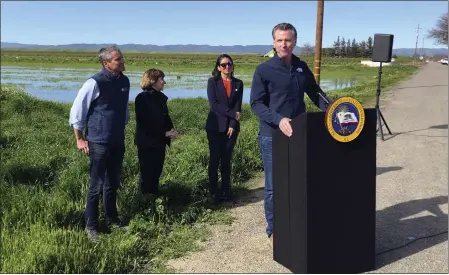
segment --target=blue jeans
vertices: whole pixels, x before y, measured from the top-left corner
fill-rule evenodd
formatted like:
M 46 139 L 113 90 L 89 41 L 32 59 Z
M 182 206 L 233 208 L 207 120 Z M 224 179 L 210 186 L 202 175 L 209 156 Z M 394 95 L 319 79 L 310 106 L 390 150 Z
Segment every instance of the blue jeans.
M 272 169 L 272 137 L 268 136 L 258 136 L 264 169 L 265 180 L 264 195 L 264 204 L 265 216 L 267 223 L 266 232 L 269 238 L 273 232 L 273 192 Z
M 85 216 L 86 224 L 86 228 L 94 230 L 98 230 L 98 221 L 99 211 L 98 207 L 101 191 L 103 198 L 103 204 L 106 218 L 111 222 L 118 222 L 118 217 L 116 203 L 116 191 L 120 185 L 120 180 L 124 153 L 125 149 L 124 144 L 116 146 L 89 142 L 90 174 L 90 185 L 87 199 Z

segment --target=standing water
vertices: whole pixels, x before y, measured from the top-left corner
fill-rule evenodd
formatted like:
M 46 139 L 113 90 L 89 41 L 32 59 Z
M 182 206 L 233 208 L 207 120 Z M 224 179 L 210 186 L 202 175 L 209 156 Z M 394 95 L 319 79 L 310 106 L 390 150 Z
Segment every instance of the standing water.
M 41 99 L 69 103 L 73 102 L 80 88 L 87 79 L 98 71 L 98 69 L 45 68 L 34 68 L 10 66 L 1 66 L 1 84 L 15 84 L 23 86 L 25 91 Z M 196 72 L 166 72 L 165 79 L 167 83 L 164 92 L 169 99 L 180 98 L 193 98 L 200 97 L 207 98 L 207 80 L 210 76 L 210 73 Z M 357 82 L 366 78 L 352 77 L 353 78 L 323 79 L 319 83 L 324 92 L 353 86 Z M 137 94 L 141 92 L 139 85 L 143 72 L 135 71 L 126 71 L 125 74 L 129 77 L 131 84 L 130 101 L 134 101 Z M 243 103 L 249 103 L 250 93 L 250 87 L 244 87 Z M 237 75 L 235 76 L 248 84 L 252 79 L 252 75 Z

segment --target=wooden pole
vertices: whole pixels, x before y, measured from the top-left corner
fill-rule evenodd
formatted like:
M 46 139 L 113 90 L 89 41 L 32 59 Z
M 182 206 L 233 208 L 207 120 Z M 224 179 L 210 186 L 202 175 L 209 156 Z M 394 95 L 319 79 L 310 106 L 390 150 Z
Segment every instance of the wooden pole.
M 317 0 L 317 13 L 316 34 L 315 48 L 314 67 L 314 73 L 315 79 L 318 85 L 320 84 L 320 73 L 321 57 L 322 43 L 323 23 L 324 1 L 325 0 Z

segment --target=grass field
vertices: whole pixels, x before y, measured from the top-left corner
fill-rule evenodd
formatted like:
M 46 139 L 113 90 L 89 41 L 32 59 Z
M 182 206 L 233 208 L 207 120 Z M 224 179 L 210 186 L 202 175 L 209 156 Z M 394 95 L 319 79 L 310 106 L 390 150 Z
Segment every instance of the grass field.
M 214 66 L 218 54 L 172 53 L 148 53 L 124 52 L 125 61 L 127 70 L 137 70 L 144 71 L 152 67 L 156 67 L 165 71 L 186 72 L 184 71 L 211 72 Z M 76 68 L 98 68 L 99 64 L 95 52 L 49 51 L 32 51 L 2 50 L 1 55 L 1 62 L 2 66 L 21 66 L 51 68 L 57 67 Z M 340 77 L 357 74 L 371 74 L 376 69 L 359 66 L 362 58 L 329 58 L 323 57 L 321 65 L 321 74 L 331 78 L 338 76 Z M 235 72 L 238 74 L 253 74 L 255 67 L 259 64 L 267 60 L 267 58 L 252 54 L 237 54 L 231 55 L 235 64 Z M 397 63 L 406 64 L 412 63 L 413 59 L 406 57 L 399 57 Z M 307 62 L 313 72 L 313 57 L 299 57 Z
M 68 124 L 69 104 L 43 101 L 30 96 L 14 86 L 2 85 L 0 95 L 2 128 L 0 140 L 1 165 L 0 170 L 0 212 L 1 224 L 0 257 L 0 273 L 143 273 L 168 272 L 164 264 L 168 259 L 180 256 L 196 248 L 195 242 L 207 236 L 207 224 L 232 221 L 225 211 L 227 205 L 213 208 L 205 198 L 204 185 L 207 181 L 208 146 L 203 128 L 209 108 L 206 99 L 178 99 L 169 101 L 169 108 L 176 128 L 186 133 L 175 141 L 168 151 L 162 179 L 162 190 L 165 195 L 155 200 L 138 200 L 138 162 L 136 149 L 132 142 L 135 129 L 134 114 L 134 104 L 130 103 L 131 119 L 126 131 L 126 150 L 123 169 L 122 187 L 119 191 L 118 206 L 123 219 L 130 222 L 130 230 L 125 233 L 118 231 L 103 235 L 99 245 L 89 242 L 84 231 L 83 214 L 88 187 L 88 158 L 77 151 L 73 133 Z M 262 170 L 257 137 L 257 119 L 245 103 L 242 114 L 242 127 L 233 158 L 232 180 L 234 188 L 244 192 L 244 183 Z M 352 96 L 364 103 L 370 102 L 375 96 L 376 79 L 373 78 L 357 86 L 333 92 L 332 96 L 343 95 Z M 384 67 L 382 78 L 382 88 L 387 88 L 410 76 L 418 68 L 410 66 Z M 74 64 L 86 53 L 67 57 L 67 63 L 59 62 L 52 56 L 26 61 L 37 65 L 45 59 L 46 64 Z M 189 66 L 199 66 L 210 67 L 216 56 L 208 58 L 203 55 L 197 63 L 191 62 Z M 151 58 L 139 60 L 139 56 L 128 55 L 128 62 L 135 62 L 137 66 L 144 66 Z M 249 68 L 261 61 L 257 57 L 252 57 L 243 62 Z M 175 70 L 183 61 L 180 57 L 178 61 L 164 61 Z M 318 110 L 306 99 L 308 111 Z M 94 60 L 86 60 L 79 63 L 95 66 Z M 2 50 L 2 66 L 5 59 L 13 64 L 13 59 L 5 58 Z

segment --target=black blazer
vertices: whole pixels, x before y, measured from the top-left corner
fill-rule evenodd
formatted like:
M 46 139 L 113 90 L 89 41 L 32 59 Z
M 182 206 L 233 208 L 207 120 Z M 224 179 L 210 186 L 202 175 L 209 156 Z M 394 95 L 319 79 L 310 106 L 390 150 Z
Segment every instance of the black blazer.
M 220 77 L 212 77 L 208 79 L 207 92 L 210 108 L 206 123 L 206 131 L 211 131 L 226 132 L 230 126 L 236 131 L 240 131 L 240 123 L 235 118 L 236 112 L 241 112 L 242 99 L 244 86 L 241 80 L 233 77 L 232 80 L 231 93 L 228 100 L 222 78 Z
M 140 147 L 165 147 L 166 145 L 170 146 L 171 138 L 165 137 L 165 133 L 173 128 L 173 124 L 169 114 L 167 103 L 168 97 L 163 93 L 150 89 L 148 90 L 144 90 L 138 94 L 135 100 L 136 128 L 134 143 Z

